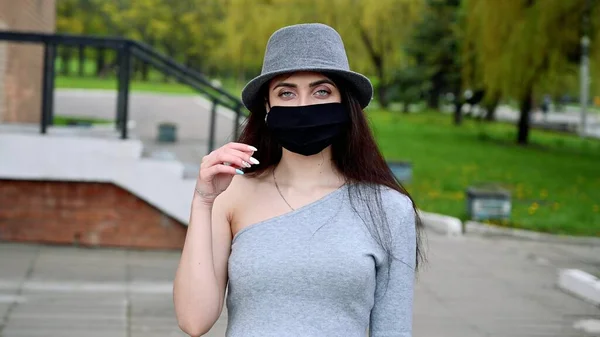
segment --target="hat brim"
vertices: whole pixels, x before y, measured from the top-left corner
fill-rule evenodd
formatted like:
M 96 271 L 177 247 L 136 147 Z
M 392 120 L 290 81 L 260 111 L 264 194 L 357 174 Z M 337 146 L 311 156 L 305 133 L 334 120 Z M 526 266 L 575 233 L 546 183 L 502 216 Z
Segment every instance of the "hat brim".
M 256 77 L 247 83 L 242 92 L 242 101 L 246 108 L 251 111 L 264 103 L 263 97 L 260 97 L 260 92 L 264 85 L 275 77 L 283 74 L 306 71 L 326 73 L 339 77 L 346 81 L 348 85 L 352 86 L 352 90 L 357 97 L 356 98 L 363 109 L 367 107 L 373 96 L 373 87 L 370 80 L 365 76 L 359 73 L 347 70 L 313 67 L 315 68 L 291 69 L 284 69 L 273 72 L 266 73 Z

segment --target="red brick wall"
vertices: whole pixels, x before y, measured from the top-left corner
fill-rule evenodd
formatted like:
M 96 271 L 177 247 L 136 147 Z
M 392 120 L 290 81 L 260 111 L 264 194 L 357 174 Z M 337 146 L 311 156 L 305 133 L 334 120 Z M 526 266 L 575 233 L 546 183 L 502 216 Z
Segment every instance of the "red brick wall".
M 112 184 L 75 182 L 24 181 L 0 180 L 0 241 L 32 242 L 62 244 L 77 244 L 85 246 L 115 246 L 131 248 L 142 248 L 179 249 L 183 247 L 187 227 L 125 190 Z
M 39 45 L 10 43 L 0 42 L 0 122 L 38 123 L 40 118 L 42 74 L 43 66 L 43 48 Z M 0 30 L 11 30 L 41 32 L 55 32 L 56 0 L 0 0 Z

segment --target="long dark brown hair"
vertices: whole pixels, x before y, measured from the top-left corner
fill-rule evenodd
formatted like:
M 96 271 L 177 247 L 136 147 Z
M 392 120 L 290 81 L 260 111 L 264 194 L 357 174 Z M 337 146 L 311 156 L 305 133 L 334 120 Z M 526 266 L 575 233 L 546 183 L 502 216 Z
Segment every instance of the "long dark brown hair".
M 364 113 L 351 87 L 343 79 L 331 74 L 323 73 L 335 83 L 342 96 L 342 102 L 349 112 L 351 118 L 348 128 L 336 138 L 332 145 L 332 159 L 336 168 L 346 179 L 353 209 L 360 215 L 357 210 L 357 206 L 367 207 L 370 220 L 362 218 L 372 236 L 391 258 L 395 258 L 392 253 L 390 228 L 384 211 L 381 198 L 380 186 L 386 186 L 407 196 L 411 201 L 415 211 L 416 223 L 416 241 L 415 271 L 424 259 L 421 245 L 422 223 L 413 199 L 402 185 L 394 176 L 379 149 L 374 138 Z M 278 164 L 281 159 L 282 153 L 281 147 L 273 137 L 265 122 L 266 110 L 264 105 L 250 107 L 251 112 L 237 141 L 255 146 L 258 150 L 254 155 L 261 163 L 245 170 L 247 176 L 260 175 L 270 168 Z M 268 100 L 266 85 L 262 92 L 263 97 Z M 370 202 L 360 203 L 355 203 L 356 199 L 361 200 L 369 199 Z M 388 266 L 392 260 L 388 258 Z

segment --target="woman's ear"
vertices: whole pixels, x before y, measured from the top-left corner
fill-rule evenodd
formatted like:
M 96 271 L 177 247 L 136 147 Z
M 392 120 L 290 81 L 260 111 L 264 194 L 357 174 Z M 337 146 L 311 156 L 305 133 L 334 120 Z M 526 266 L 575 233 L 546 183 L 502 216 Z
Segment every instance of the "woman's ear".
M 270 104 L 267 97 L 264 98 L 265 104 L 265 122 L 266 124 L 268 114 L 271 108 Z

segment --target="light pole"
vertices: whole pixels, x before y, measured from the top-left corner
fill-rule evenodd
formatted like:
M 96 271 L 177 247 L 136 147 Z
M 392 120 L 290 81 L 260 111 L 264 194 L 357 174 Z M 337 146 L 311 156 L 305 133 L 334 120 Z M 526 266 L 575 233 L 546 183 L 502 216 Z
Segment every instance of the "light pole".
M 589 89 L 590 85 L 589 76 L 589 49 L 590 41 L 589 34 L 590 22 L 591 0 L 586 0 L 586 6 L 582 21 L 583 35 L 581 39 L 581 51 L 580 78 L 580 102 L 581 108 L 580 131 L 580 137 L 585 137 L 587 121 L 587 107 L 589 99 Z
M 589 50 L 590 38 L 586 35 L 582 37 L 581 42 L 582 52 L 580 70 L 580 101 L 581 109 L 580 132 L 580 136 L 585 138 L 585 133 L 587 121 L 587 107 L 589 99 L 589 55 L 588 57 Z

